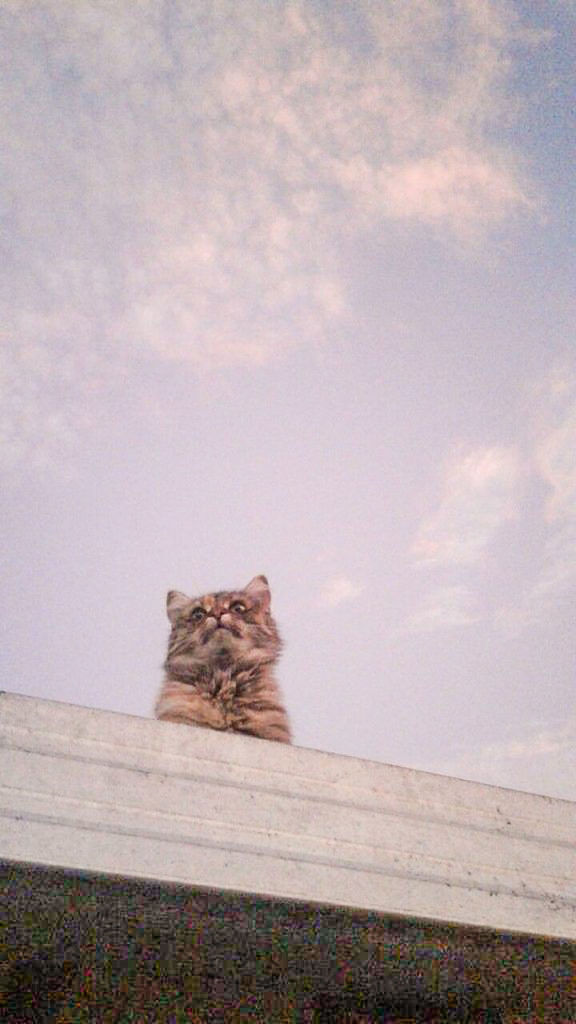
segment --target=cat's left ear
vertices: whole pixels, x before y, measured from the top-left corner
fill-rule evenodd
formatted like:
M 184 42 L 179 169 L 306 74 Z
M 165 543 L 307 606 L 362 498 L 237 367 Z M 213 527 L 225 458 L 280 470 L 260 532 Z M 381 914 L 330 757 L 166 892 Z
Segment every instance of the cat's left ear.
M 270 607 L 271 596 L 267 578 L 263 575 L 258 575 L 251 580 L 244 590 L 259 601 L 264 609 L 268 611 Z
M 190 603 L 190 599 L 184 594 L 174 590 L 168 592 L 167 597 L 167 614 L 170 621 L 173 625 L 175 623 L 184 607 Z

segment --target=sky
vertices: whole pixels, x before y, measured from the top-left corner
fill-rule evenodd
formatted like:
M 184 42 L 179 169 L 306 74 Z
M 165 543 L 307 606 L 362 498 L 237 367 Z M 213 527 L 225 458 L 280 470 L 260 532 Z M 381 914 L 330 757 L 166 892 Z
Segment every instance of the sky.
M 1 688 L 33 696 L 149 717 L 160 685 L 168 631 L 164 600 L 170 588 L 192 595 L 244 586 L 255 574 L 266 573 L 285 647 L 278 671 L 298 745 L 576 800 L 576 391 L 573 108 L 576 6 L 569 0 L 540 4 L 509 0 L 194 0 L 0 0 L 1 74 L 0 506 L 2 526 Z

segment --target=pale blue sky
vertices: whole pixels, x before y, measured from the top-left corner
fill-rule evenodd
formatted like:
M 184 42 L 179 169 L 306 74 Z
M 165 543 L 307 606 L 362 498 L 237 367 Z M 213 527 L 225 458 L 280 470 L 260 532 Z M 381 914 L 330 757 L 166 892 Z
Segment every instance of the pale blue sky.
M 354 3 L 157 0 L 0 0 L 2 43 L 2 326 L 0 361 L 0 463 L 4 528 L 2 686 L 15 692 L 149 716 L 160 681 L 167 633 L 164 596 L 170 587 L 193 593 L 242 585 L 258 572 L 267 574 L 286 647 L 279 673 L 299 744 L 576 799 L 575 615 L 576 579 L 576 350 L 574 338 L 574 4 L 561 1 L 539 5 L 491 0 L 396 0 Z

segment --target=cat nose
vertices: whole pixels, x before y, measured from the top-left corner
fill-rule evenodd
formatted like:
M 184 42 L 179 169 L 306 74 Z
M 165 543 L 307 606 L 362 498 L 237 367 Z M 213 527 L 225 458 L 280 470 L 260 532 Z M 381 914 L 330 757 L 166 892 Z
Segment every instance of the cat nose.
M 219 624 L 228 627 L 231 625 L 231 618 L 229 613 L 225 612 L 220 615 L 219 620 Z

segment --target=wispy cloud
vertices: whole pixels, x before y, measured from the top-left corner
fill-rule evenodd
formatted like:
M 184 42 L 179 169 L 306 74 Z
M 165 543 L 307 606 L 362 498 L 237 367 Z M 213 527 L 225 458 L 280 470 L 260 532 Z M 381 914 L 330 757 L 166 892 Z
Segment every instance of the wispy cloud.
M 476 601 L 474 592 L 468 587 L 460 585 L 438 587 L 432 590 L 426 595 L 417 610 L 407 618 L 401 627 L 396 631 L 395 636 L 432 633 L 443 630 L 468 626 L 477 621 L 479 617 L 475 607 Z
M 516 445 L 481 447 L 461 450 L 445 463 L 438 506 L 420 524 L 411 554 L 416 565 L 436 573 L 449 571 L 457 575 L 453 586 L 429 589 L 418 611 L 406 622 L 404 629 L 424 631 L 427 623 L 440 625 L 444 618 L 449 624 L 453 607 L 453 625 L 468 623 L 474 603 L 470 595 L 478 592 L 478 569 L 489 568 L 504 525 L 515 520 L 520 537 L 526 528 L 539 538 L 540 549 L 524 560 L 521 575 L 513 581 L 514 595 L 503 602 L 498 586 L 492 595 L 489 578 L 481 581 L 486 593 L 486 608 L 496 628 L 509 636 L 520 635 L 527 627 L 546 626 L 576 598 L 576 374 L 571 364 L 556 365 L 536 383 L 526 386 L 526 407 L 522 410 Z M 524 501 L 527 489 L 539 487 L 541 503 L 528 511 Z M 528 513 L 536 518 L 529 528 L 526 518 Z
M 485 556 L 486 551 L 503 524 L 517 514 L 516 498 L 521 474 L 520 460 L 515 448 L 494 446 L 477 448 L 460 452 L 449 461 L 445 469 L 439 506 L 420 526 L 413 550 L 416 562 L 430 566 L 452 565 L 469 566 L 479 563 Z
M 91 362 L 94 373 L 119 372 L 139 357 L 182 362 L 194 370 L 271 361 L 296 345 L 312 345 L 327 339 L 346 310 L 346 293 L 336 263 L 342 238 L 399 218 L 462 236 L 481 230 L 530 204 L 529 192 L 508 149 L 489 141 L 492 127 L 507 107 L 507 86 L 514 46 L 529 45 L 508 7 L 496 1 L 430 4 L 409 0 L 376 6 L 364 0 L 355 5 L 353 20 L 346 7 L 323 8 L 307 0 L 272 6 L 262 0 L 222 0 L 202 8 L 182 0 L 108 6 L 93 0 L 78 4 L 31 0 L 5 9 L 5 183 L 13 257 L 4 268 L 10 282 L 7 310 L 13 317 L 12 345 L 18 367 L 30 342 L 43 348 L 47 371 L 32 377 L 41 391 L 28 391 L 27 429 L 12 421 L 11 458 L 41 441 L 49 410 L 58 410 L 74 433 L 74 420 L 53 397 L 62 339 L 74 350 L 78 367 Z M 83 370 L 79 368 L 69 395 L 88 397 Z
M 435 771 L 491 784 L 529 791 L 576 801 L 576 719 L 570 718 L 561 723 L 557 722 L 528 728 L 501 742 L 470 746 L 449 760 L 431 766 Z
M 318 602 L 321 607 L 335 607 L 343 603 L 351 601 L 357 598 L 362 593 L 363 588 L 348 577 L 343 575 L 339 575 L 331 578 L 324 583 L 320 592 Z
M 528 389 L 527 401 L 532 423 L 532 472 L 548 489 L 541 508 L 545 531 L 539 572 L 526 588 L 520 601 L 500 608 L 496 616 L 497 624 L 506 632 L 517 634 L 530 626 L 546 624 L 552 616 L 556 616 L 563 604 L 576 598 L 576 373 L 570 364 L 554 365 L 547 376 Z
M 549 384 L 549 402 L 552 422 L 537 443 L 535 451 L 535 462 L 537 470 L 550 489 L 545 508 L 547 522 L 552 523 L 575 519 L 576 515 L 576 375 L 566 373 L 564 377 L 559 379 L 556 374 Z
M 110 372 L 92 353 L 90 348 L 71 344 L 43 344 L 42 323 L 38 317 L 36 338 L 23 339 L 20 345 L 0 344 L 0 470 L 12 470 L 21 463 L 29 470 L 65 471 L 66 456 L 76 449 L 81 432 L 94 425 L 95 410 L 91 410 L 86 398 L 93 392 L 99 392 Z
M 398 635 L 431 633 L 440 630 L 466 627 L 481 620 L 477 572 L 487 564 L 491 548 L 505 523 L 517 516 L 519 487 L 523 472 L 521 459 L 517 448 L 509 446 L 481 446 L 472 448 L 462 447 L 448 459 L 442 472 L 439 498 L 436 508 L 422 520 L 410 553 L 414 566 L 432 572 L 432 580 L 428 584 L 415 612 L 408 616 L 398 630 Z M 437 584 L 438 574 L 448 572 L 455 578 L 448 583 Z
M 434 155 L 395 167 L 384 182 L 383 194 L 387 212 L 396 218 L 410 218 L 437 225 L 450 225 L 463 235 L 504 217 L 517 206 L 531 206 L 531 201 L 522 191 L 511 168 L 498 168 L 498 161 L 472 151 L 468 152 L 458 147 L 451 147 Z

